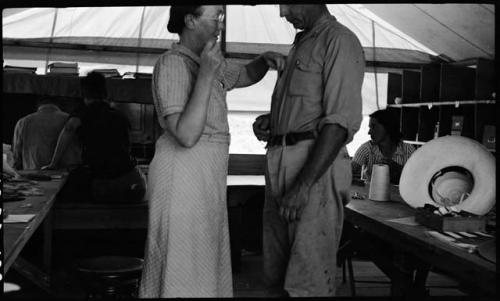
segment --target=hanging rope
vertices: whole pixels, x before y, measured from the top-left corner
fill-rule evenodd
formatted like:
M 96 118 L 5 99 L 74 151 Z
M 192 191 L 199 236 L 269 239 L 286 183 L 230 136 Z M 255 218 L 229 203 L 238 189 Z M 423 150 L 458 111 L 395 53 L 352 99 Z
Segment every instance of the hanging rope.
M 374 74 L 375 86 L 376 98 L 377 110 L 381 109 L 380 108 L 379 100 L 378 85 L 377 73 L 376 62 L 376 54 L 375 35 L 375 23 L 372 19 L 371 24 L 372 22 L 372 34 L 373 54 L 373 62 Z
M 58 8 L 55 8 L 54 17 L 52 26 L 51 33 L 49 40 L 49 47 L 47 51 L 46 59 L 45 64 L 45 74 L 49 73 L 48 72 L 48 64 L 51 53 L 52 46 L 54 34 L 55 32 L 55 28 L 57 21 L 58 12 Z

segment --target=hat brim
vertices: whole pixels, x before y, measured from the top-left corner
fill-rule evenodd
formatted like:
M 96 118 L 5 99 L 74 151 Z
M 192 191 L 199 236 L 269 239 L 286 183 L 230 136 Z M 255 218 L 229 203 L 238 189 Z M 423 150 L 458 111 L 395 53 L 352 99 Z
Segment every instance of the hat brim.
M 478 215 L 484 215 L 493 207 L 496 201 L 496 166 L 494 156 L 481 144 L 474 140 L 460 136 L 445 136 L 430 141 L 425 144 L 415 151 L 409 159 L 403 168 L 399 184 L 399 187 L 401 196 L 406 203 L 415 208 L 422 207 L 426 204 L 430 204 L 436 206 L 440 206 L 431 197 L 429 193 L 429 184 L 434 174 L 446 167 L 456 166 L 464 168 L 470 172 L 474 181 L 474 185 L 469 196 L 460 203 L 454 206 L 456 209 L 466 211 Z

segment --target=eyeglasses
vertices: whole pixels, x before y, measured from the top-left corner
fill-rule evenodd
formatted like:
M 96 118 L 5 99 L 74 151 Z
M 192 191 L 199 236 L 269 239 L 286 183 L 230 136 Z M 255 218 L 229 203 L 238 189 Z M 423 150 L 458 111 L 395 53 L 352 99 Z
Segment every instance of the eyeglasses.
M 216 20 L 220 23 L 223 23 L 225 18 L 225 15 L 226 14 L 222 13 L 220 14 L 216 17 L 214 18 L 201 16 L 198 18 L 201 18 L 211 20 Z

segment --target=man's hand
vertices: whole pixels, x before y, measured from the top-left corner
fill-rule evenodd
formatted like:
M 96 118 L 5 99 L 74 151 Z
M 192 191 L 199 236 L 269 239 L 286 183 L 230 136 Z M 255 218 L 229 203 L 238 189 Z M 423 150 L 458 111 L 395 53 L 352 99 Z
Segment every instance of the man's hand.
M 294 185 L 291 190 L 287 192 L 284 196 L 279 202 L 280 207 L 279 210 L 279 214 L 289 223 L 299 220 L 301 215 L 304 208 L 307 204 L 309 199 L 309 191 L 310 187 L 305 185 Z
M 268 114 L 264 114 L 266 115 L 262 115 L 258 116 L 253 124 L 253 129 L 254 133 L 258 140 L 263 141 L 268 141 L 270 136 L 270 115 Z
M 272 69 L 274 69 L 278 71 L 278 73 L 280 73 L 284 70 L 286 62 L 285 56 L 281 54 L 276 52 L 269 51 L 264 53 L 261 56 L 265 61 L 268 66 Z

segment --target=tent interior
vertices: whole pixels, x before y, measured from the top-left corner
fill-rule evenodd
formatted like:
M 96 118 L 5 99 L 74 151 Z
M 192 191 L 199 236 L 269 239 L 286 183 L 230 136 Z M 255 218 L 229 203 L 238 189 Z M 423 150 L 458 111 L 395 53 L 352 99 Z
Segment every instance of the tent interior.
M 403 141 L 419 148 L 435 138 L 452 134 L 456 115 L 461 118 L 460 135 L 475 139 L 495 156 L 496 92 L 495 82 L 495 3 L 491 1 L 484 3 L 348 3 L 327 5 L 329 12 L 341 23 L 355 33 L 363 47 L 366 65 L 362 89 L 363 119 L 359 130 L 346 148 L 352 158 L 359 146 L 369 140 L 369 114 L 389 106 L 398 111 Z M 54 97 L 67 113 L 83 102 L 79 79 L 94 69 L 107 72 L 106 83 L 112 106 L 124 112 L 131 124 L 132 155 L 137 159 L 137 168 L 147 175 L 157 138 L 162 135 L 152 101 L 151 76 L 158 57 L 178 41 L 178 36 L 167 32 L 170 2 L 154 0 L 128 1 L 121 0 L 43 1 L 5 0 L 0 3 L 2 10 L 2 56 L 3 60 L 2 125 L 4 156 L 10 146 L 16 121 L 36 110 L 36 101 L 42 96 Z M 20 214 L 36 212 L 36 227 L 29 223 L 5 225 L 3 233 L 10 229 L 11 247 L 9 266 L 4 262 L 4 269 L 17 270 L 6 277 L 5 281 L 24 283 L 35 282 L 34 298 L 47 286 L 47 279 L 32 263 L 20 260 L 26 254 L 50 272 L 71 297 L 82 287 L 74 265 L 78 256 L 99 256 L 106 252 L 141 257 L 150 215 L 146 196 L 140 204 L 67 202 L 56 196 L 65 183 L 61 172 L 55 180 L 39 181 L 40 185 L 51 185 L 50 201 L 35 197 L 18 202 L 4 203 L 4 208 L 19 210 Z M 431 260 L 432 274 L 404 274 L 404 278 L 381 269 L 372 282 L 369 274 L 375 270 L 375 260 L 367 258 L 356 272 L 366 273 L 366 296 L 382 294 L 384 298 L 397 291 L 393 285 L 415 279 L 418 285 L 442 272 L 440 262 L 450 267 L 441 274 L 457 281 L 444 288 L 444 294 L 459 291 L 459 298 L 465 294 L 462 285 L 472 283 L 479 292 L 495 290 L 496 265 L 465 251 L 435 240 L 422 229 L 414 220 L 408 220 L 414 209 L 407 205 L 403 215 L 396 211 L 391 222 L 386 205 L 405 206 L 397 184 L 390 186 L 398 196 L 395 202 L 358 202 L 367 209 L 379 208 L 376 218 L 364 216 L 348 206 L 360 200 L 368 200 L 369 182 L 353 177 L 353 184 L 363 185 L 351 191 L 351 203 L 344 206 L 343 219 L 349 223 L 351 219 L 374 224 L 361 229 L 380 233 L 381 241 L 399 241 L 380 252 L 401 264 L 411 246 L 419 261 Z M 229 91 L 227 95 L 228 117 L 231 137 L 228 173 L 227 201 L 232 263 L 235 272 L 247 242 L 249 250 L 262 250 L 262 210 L 265 197 L 265 143 L 257 140 L 251 127 L 256 117 L 269 111 L 278 72 L 270 70 L 262 80 L 253 86 Z M 280 15 L 278 4 L 224 4 L 224 29 L 220 36 L 220 45 L 226 59 L 244 64 L 266 51 L 274 51 L 287 55 L 298 31 Z M 247 262 L 255 278 L 262 283 L 262 251 L 257 260 Z M 250 292 L 244 273 L 233 273 L 241 294 Z M 231 177 L 243 176 L 259 182 L 228 184 Z M 58 73 L 53 66 L 58 63 L 74 66 L 68 74 Z M 452 87 L 452 93 L 442 97 L 442 87 Z M 343 271 L 349 270 L 353 283 L 352 268 L 343 260 Z M 354 286 L 343 285 L 344 295 L 349 295 Z M 496 208 L 488 218 L 496 225 Z M 345 282 L 346 276 L 339 272 L 336 280 Z M 263 285 L 260 294 L 250 296 L 265 297 Z M 432 278 L 431 286 L 443 279 Z M 18 295 L 24 299 L 28 287 Z M 423 97 L 423 87 L 430 88 L 427 94 Z M 30 267 L 24 275 L 20 271 L 26 266 Z M 412 300 L 425 300 L 415 295 Z M 496 249 L 496 231 L 493 242 Z
M 169 6 L 110 6 L 106 7 L 42 7 L 6 8 L 2 10 L 3 58 L 4 65 L 36 67 L 36 74 L 46 74 L 49 64 L 56 62 L 77 62 L 81 76 L 93 69 L 115 69 L 122 75 L 127 72 L 150 73 L 158 56 L 177 40 L 177 36 L 168 32 L 166 27 L 169 17 Z M 348 147 L 351 156 L 360 144 L 368 140 L 368 120 L 367 115 L 387 105 L 387 72 L 399 72 L 403 69 L 417 69 L 423 64 L 461 61 L 473 58 L 494 59 L 494 15 L 495 9 L 493 4 L 328 4 L 328 10 L 341 22 L 356 34 L 364 48 L 367 67 L 362 91 L 364 119 L 360 130 Z M 296 31 L 284 18 L 280 18 L 278 5 L 226 5 L 225 29 L 221 35 L 221 46 L 228 59 L 244 62 L 267 50 L 277 51 L 286 55 L 293 41 Z M 276 78 L 276 72 L 269 72 L 263 80 L 254 86 L 230 91 L 227 98 L 232 139 L 230 153 L 264 153 L 263 144 L 252 137 L 251 124 L 256 116 L 269 110 L 271 96 Z M 135 142 L 151 142 L 152 135 L 136 133 Z M 143 105 L 136 105 L 131 111 L 144 110 Z

